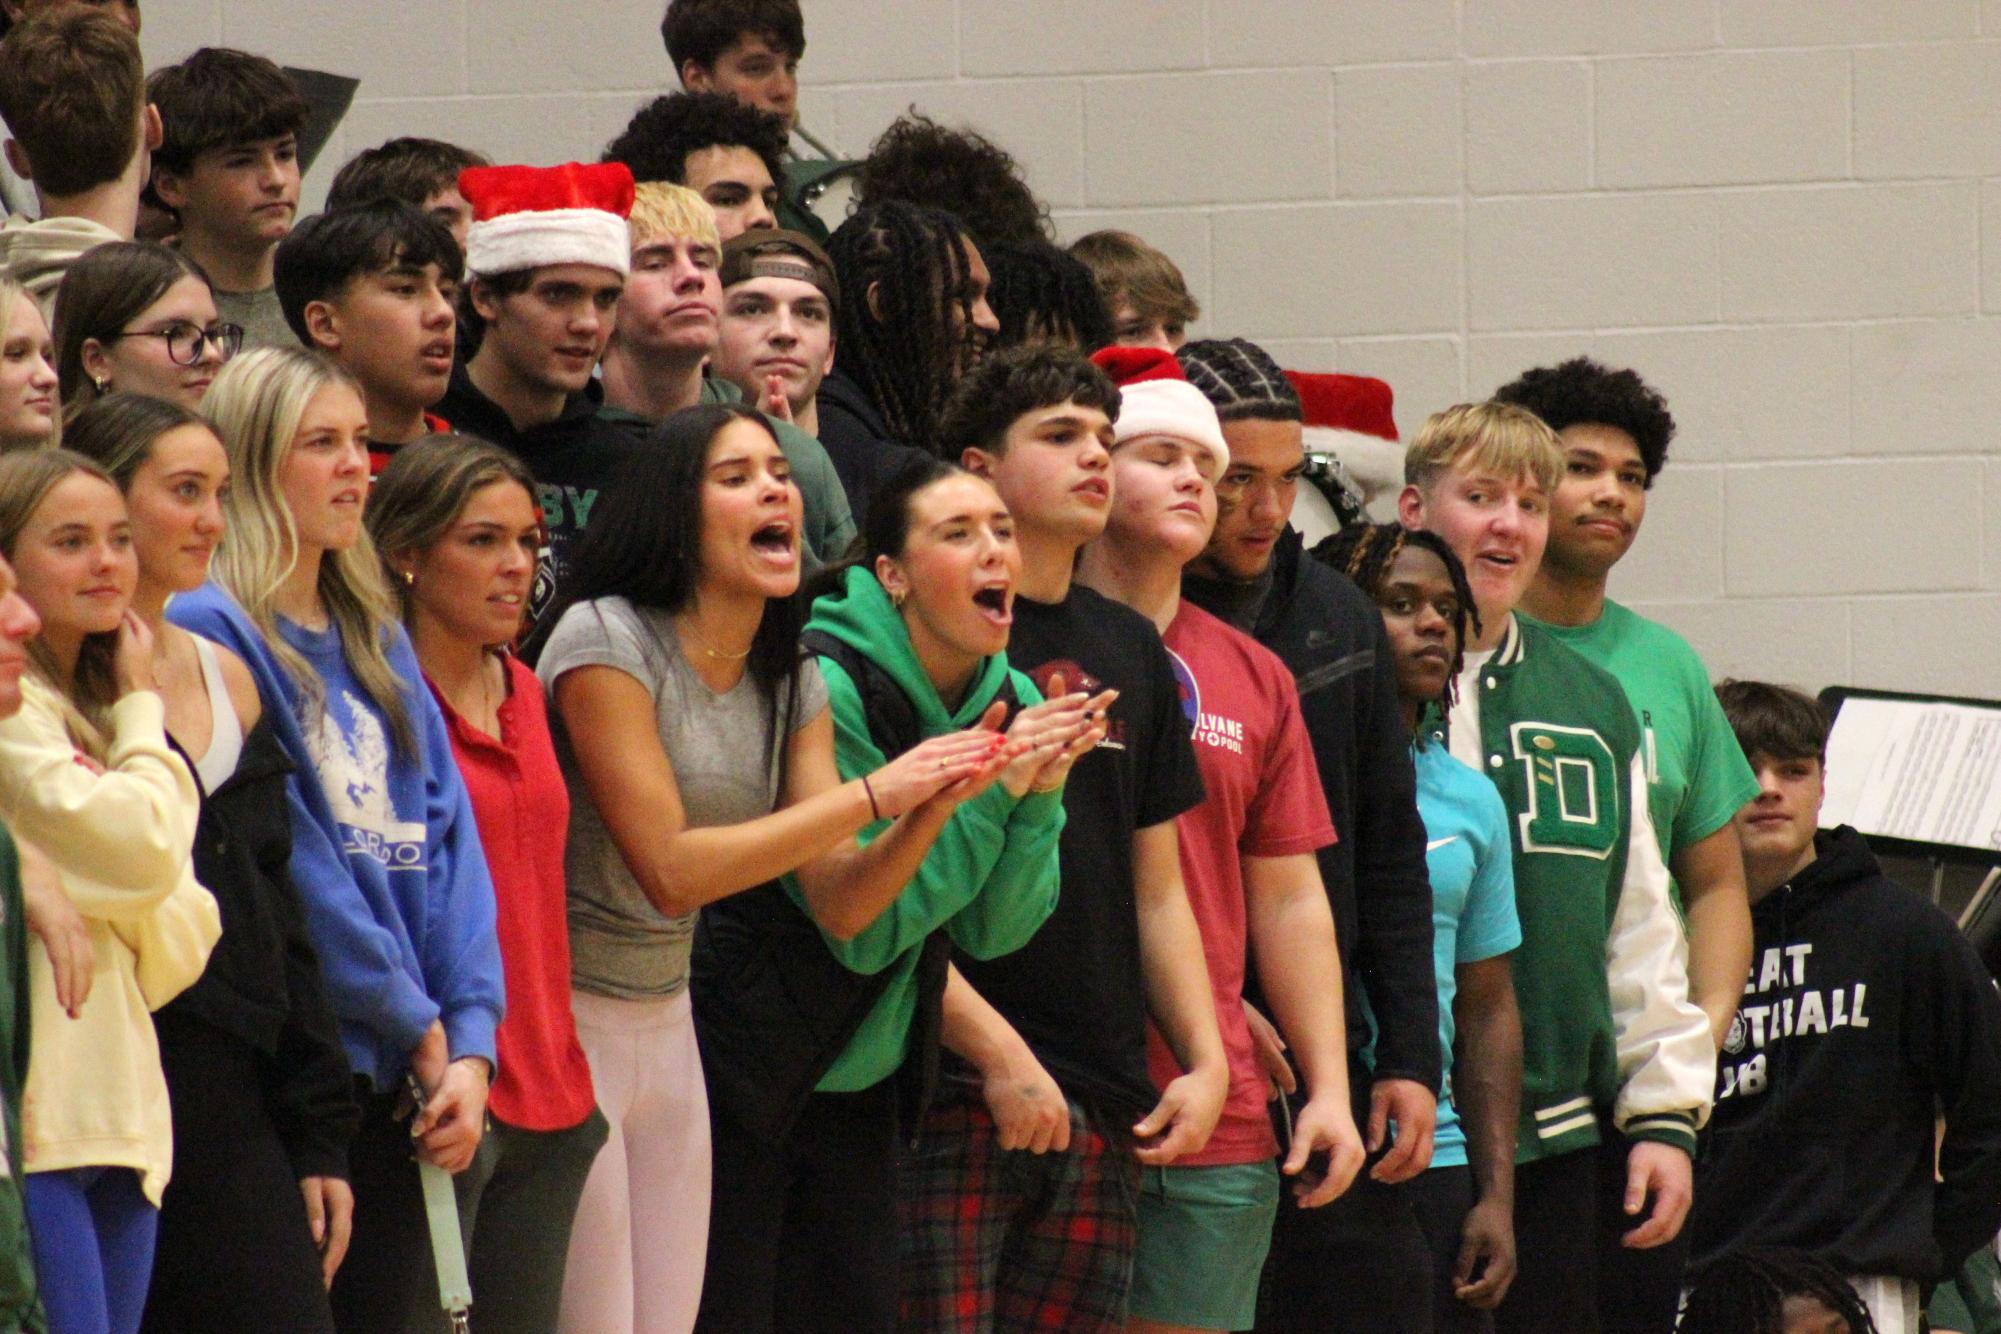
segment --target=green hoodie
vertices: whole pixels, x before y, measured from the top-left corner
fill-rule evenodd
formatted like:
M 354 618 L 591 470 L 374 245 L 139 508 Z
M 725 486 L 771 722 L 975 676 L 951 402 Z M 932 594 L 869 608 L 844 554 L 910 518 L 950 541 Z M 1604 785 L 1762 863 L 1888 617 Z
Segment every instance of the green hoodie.
M 1061 792 L 1031 793 L 1017 800 L 998 782 L 954 811 L 911 882 L 873 923 L 849 941 L 822 934 L 837 959 L 859 974 L 897 970 L 888 988 L 817 1087 L 821 1091 L 846 1092 L 870 1088 L 902 1067 L 916 1005 L 915 967 L 923 940 L 942 925 L 958 948 L 980 960 L 997 957 L 1022 947 L 1055 908 L 1058 889 L 1058 837 L 1064 822 Z M 842 588 L 815 601 L 809 626 L 847 644 L 890 676 L 913 703 L 926 738 L 973 726 L 1008 680 L 1023 707 L 1042 701 L 1030 679 L 1010 669 L 1003 653 L 983 660 L 957 710 L 948 710 L 919 663 L 899 614 L 871 572 L 853 566 Z M 844 780 L 871 773 L 888 759 L 868 732 L 859 686 L 835 663 L 823 657 L 818 661 L 830 697 L 837 765 Z M 865 844 L 891 827 L 886 819 L 866 827 L 858 837 Z M 785 886 L 803 910 L 806 901 L 789 875 Z

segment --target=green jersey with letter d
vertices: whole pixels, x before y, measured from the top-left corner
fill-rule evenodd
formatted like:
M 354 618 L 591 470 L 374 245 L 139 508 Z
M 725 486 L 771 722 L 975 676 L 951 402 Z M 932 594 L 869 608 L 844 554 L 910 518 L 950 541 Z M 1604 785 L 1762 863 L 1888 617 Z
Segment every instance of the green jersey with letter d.
M 1522 943 L 1513 966 L 1524 1034 L 1524 1088 L 1517 1160 L 1526 1162 L 1594 1145 L 1604 1115 L 1630 1138 L 1664 1141 L 1693 1151 L 1694 1131 L 1707 1116 L 1714 1083 L 1714 1048 L 1706 1016 L 1688 999 L 1686 942 L 1649 816 L 1639 727 L 1618 682 L 1530 622 L 1511 616 L 1503 637 L 1490 653 L 1469 653 L 1445 733 L 1452 754 L 1494 781 L 1508 810 Z

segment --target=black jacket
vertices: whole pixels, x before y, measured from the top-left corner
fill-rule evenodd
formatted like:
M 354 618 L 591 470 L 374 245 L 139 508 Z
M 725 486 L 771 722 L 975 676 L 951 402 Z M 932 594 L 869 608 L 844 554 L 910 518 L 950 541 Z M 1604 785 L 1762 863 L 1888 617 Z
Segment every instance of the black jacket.
M 1692 1226 L 1696 1263 L 1750 1244 L 1802 1248 L 1849 1274 L 1893 1275 L 1927 1283 L 1951 1272 L 2001 1228 L 2001 1004 L 1990 976 L 1951 920 L 1921 896 L 1887 880 L 1860 834 L 1846 826 L 1816 835 L 1817 858 L 1789 883 L 1753 905 L 1754 959 L 1746 995 L 1719 1059 L 1716 1110 L 1698 1163 Z M 1934 1114 L 1947 1120 L 1934 1184 Z
M 817 394 L 818 438 L 830 457 L 843 486 L 858 532 L 865 526 L 868 503 L 875 491 L 909 460 L 928 457 L 924 451 L 890 439 L 889 429 L 881 414 L 856 383 L 837 369 L 824 377 Z
M 197 880 L 216 897 L 223 928 L 200 979 L 158 1012 L 164 1059 L 171 1063 L 178 1024 L 194 1020 L 234 1037 L 256 1051 L 266 1099 L 296 1175 L 346 1176 L 347 1146 L 360 1118 L 352 1094 L 352 1077 L 288 870 L 292 844 L 285 785 L 292 768 L 267 713 L 247 735 L 236 771 L 212 793 L 204 793 L 195 836 L 194 865 Z
M 1395 673 L 1378 610 L 1349 580 L 1305 554 L 1298 530 L 1286 529 L 1265 577 L 1249 585 L 1187 577 L 1184 594 L 1201 607 L 1245 630 L 1282 659 L 1293 673 L 1338 842 L 1317 854 L 1343 958 L 1350 1055 L 1365 1047 L 1370 1031 L 1363 996 L 1380 1029 L 1372 1078 L 1412 1078 L 1437 1093 L 1442 1075 L 1431 894 L 1425 858 L 1425 831 L 1417 810 L 1409 736 L 1399 712 Z M 1357 1102 L 1366 1099 L 1366 1086 L 1356 1087 Z

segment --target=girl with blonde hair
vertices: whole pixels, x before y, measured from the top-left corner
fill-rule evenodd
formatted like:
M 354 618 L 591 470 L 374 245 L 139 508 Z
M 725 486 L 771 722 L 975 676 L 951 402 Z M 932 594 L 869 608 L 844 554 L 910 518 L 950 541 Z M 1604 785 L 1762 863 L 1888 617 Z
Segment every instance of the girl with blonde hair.
M 0 276 L 0 451 L 47 446 L 60 443 L 60 408 L 51 335 L 37 303 L 16 279 Z
M 296 772 L 287 780 L 293 842 L 291 868 L 362 1104 L 362 1122 L 349 1156 L 356 1217 L 349 1253 L 331 1288 L 336 1325 L 348 1329 L 396 1329 L 438 1300 L 412 1141 L 421 1157 L 453 1173 L 469 1166 L 481 1136 L 503 994 L 493 892 L 470 805 L 437 704 L 418 685 L 421 672 L 360 517 L 368 489 L 367 419 L 359 391 L 344 370 L 294 349 L 258 349 L 225 366 L 203 404 L 225 443 L 231 475 L 225 540 L 208 584 L 173 601 L 168 619 L 236 651 L 246 662 Z M 423 1105 L 406 1123 L 410 1093 Z

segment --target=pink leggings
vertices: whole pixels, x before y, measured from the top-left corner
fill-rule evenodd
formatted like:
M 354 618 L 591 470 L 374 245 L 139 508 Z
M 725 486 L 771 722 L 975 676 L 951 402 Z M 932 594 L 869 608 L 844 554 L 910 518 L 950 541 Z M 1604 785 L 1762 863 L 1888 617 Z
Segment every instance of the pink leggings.
M 573 1229 L 563 1292 L 560 1327 L 564 1334 L 595 1334 L 630 1330 L 634 1334 L 687 1334 L 698 1308 L 707 1244 L 711 1174 L 709 1109 L 688 994 L 685 990 L 665 1000 L 630 1001 L 572 992 L 577 1031 L 592 1072 L 598 1104 L 609 1123 L 609 1136 L 587 1179 Z

